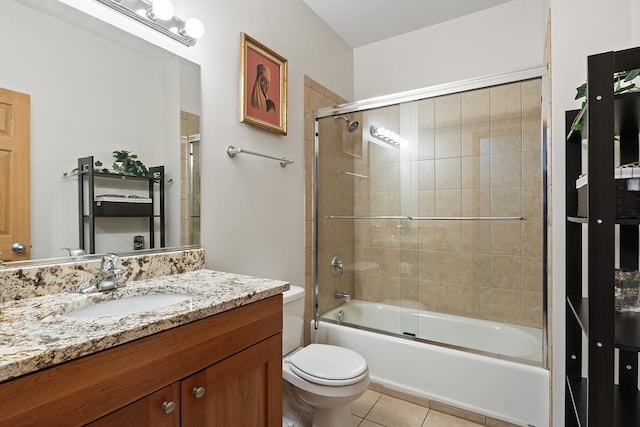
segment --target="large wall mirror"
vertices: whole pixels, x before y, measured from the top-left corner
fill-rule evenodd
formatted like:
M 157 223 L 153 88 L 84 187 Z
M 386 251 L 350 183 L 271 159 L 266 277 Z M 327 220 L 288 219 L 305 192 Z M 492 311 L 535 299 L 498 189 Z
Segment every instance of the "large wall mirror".
M 114 160 L 113 151 L 120 150 L 132 151 L 147 166 L 164 165 L 166 178 L 165 208 L 166 212 L 165 247 L 173 247 L 199 244 L 199 179 L 200 66 L 54 0 L 3 0 L 0 6 L 0 53 L 2 57 L 0 72 L 0 88 L 30 95 L 30 198 L 31 260 L 69 256 L 65 248 L 77 248 L 79 243 L 78 180 L 75 176 L 64 178 L 62 174 L 75 168 L 80 157 L 92 156 L 110 168 Z M 148 218 L 101 218 L 96 224 L 96 252 L 130 252 L 134 249 L 133 236 L 148 234 Z M 138 190 L 133 182 L 113 180 L 95 193 L 135 194 Z

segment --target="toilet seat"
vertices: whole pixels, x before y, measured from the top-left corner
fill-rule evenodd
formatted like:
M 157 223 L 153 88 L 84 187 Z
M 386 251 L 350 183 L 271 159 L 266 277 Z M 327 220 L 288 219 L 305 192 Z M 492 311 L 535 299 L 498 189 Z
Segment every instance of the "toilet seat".
M 293 354 L 288 360 L 289 367 L 292 372 L 305 380 L 315 384 L 340 387 L 355 384 L 365 379 L 368 375 L 368 370 L 366 360 L 360 355 L 352 350 L 336 346 L 323 344 L 310 344 L 310 345 Z

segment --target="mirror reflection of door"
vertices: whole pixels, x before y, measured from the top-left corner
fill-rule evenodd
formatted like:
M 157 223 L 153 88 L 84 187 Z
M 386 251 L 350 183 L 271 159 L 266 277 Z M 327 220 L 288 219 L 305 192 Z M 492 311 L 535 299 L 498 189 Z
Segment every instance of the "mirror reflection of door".
M 200 244 L 200 116 L 186 111 L 181 111 L 181 197 L 181 245 L 196 245 Z
M 30 260 L 30 103 L 30 95 L 0 88 L 0 260 L 7 261 Z

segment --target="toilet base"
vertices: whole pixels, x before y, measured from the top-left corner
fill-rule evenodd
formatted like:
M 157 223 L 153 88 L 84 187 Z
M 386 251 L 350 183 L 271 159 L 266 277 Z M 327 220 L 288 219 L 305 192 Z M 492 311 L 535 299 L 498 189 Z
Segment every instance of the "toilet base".
M 292 385 L 285 381 L 283 381 L 283 427 L 312 427 L 313 409 L 302 402 L 296 396 Z
M 347 427 L 352 426 L 350 405 L 342 405 L 337 407 L 327 408 L 314 408 L 312 424 L 312 427 Z

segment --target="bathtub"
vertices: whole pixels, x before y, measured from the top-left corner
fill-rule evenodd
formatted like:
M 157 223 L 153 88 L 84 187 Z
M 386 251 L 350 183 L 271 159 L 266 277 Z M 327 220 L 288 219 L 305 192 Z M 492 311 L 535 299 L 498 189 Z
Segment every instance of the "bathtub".
M 493 322 L 403 308 L 397 306 L 354 300 L 322 315 L 314 337 L 317 342 L 343 346 L 358 352 L 367 360 L 372 381 L 394 389 L 523 426 L 549 426 L 549 372 L 541 367 L 541 334 L 539 330 Z M 384 330 L 396 335 L 415 336 L 427 342 L 374 332 L 367 329 Z

